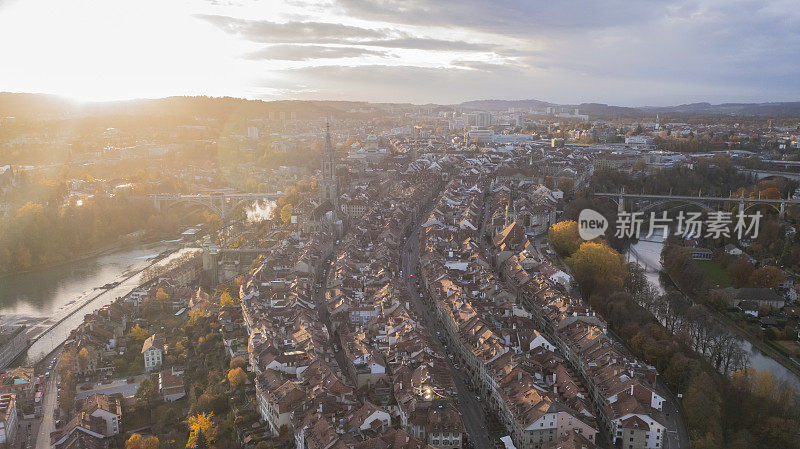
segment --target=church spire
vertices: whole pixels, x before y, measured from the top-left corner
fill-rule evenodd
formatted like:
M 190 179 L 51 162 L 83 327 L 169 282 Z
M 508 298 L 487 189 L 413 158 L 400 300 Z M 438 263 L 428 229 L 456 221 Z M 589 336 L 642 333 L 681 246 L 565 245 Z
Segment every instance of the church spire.
M 326 131 L 324 149 L 322 156 L 322 167 L 320 185 L 320 202 L 329 201 L 333 207 L 334 211 L 338 213 L 339 201 L 338 181 L 336 175 L 336 167 L 330 135 L 330 126 L 329 121 L 326 121 Z
M 330 124 L 328 120 L 326 120 L 326 134 L 324 148 L 324 152 L 327 154 L 333 153 L 330 134 Z

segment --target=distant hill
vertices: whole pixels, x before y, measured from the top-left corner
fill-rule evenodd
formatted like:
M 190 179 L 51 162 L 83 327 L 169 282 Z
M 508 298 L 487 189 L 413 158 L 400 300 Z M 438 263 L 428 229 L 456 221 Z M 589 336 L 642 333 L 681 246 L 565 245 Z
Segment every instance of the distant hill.
M 298 118 L 308 119 L 329 116 L 340 117 L 354 115 L 345 111 L 356 106 L 368 104 L 355 102 L 347 105 L 341 103 L 306 101 L 271 101 L 251 100 L 229 97 L 171 97 L 156 99 L 143 99 L 120 101 L 82 103 L 52 95 L 0 92 L 0 116 L 15 116 L 19 117 L 32 116 L 63 118 L 69 117 L 116 116 L 143 116 L 201 117 L 227 119 L 232 116 L 255 118 L 268 116 L 269 112 L 290 114 L 294 112 Z
M 640 109 L 648 112 L 651 114 L 655 112 L 661 113 L 678 114 L 701 115 L 722 115 L 745 116 L 788 117 L 800 117 L 800 102 L 780 102 L 758 103 L 726 103 L 715 105 L 705 102 L 666 107 L 641 107 Z
M 227 119 L 233 116 L 251 118 L 265 117 L 270 113 L 295 113 L 297 118 L 306 119 L 325 117 L 354 118 L 379 114 L 420 109 L 438 110 L 459 107 L 463 110 L 505 111 L 510 108 L 539 109 L 550 106 L 579 111 L 594 118 L 652 118 L 656 113 L 667 114 L 672 117 L 713 115 L 765 117 L 800 117 L 800 102 L 744 103 L 727 103 L 715 105 L 708 103 L 698 103 L 661 107 L 623 107 L 599 103 L 559 104 L 534 99 L 520 100 L 474 100 L 455 105 L 416 105 L 408 103 L 372 103 L 360 101 L 273 101 L 251 100 L 229 97 L 207 97 L 203 96 L 83 103 L 52 95 L 0 92 L 0 117 L 11 116 L 29 116 L 65 118 L 120 115 L 125 116 L 140 116 L 205 117 Z
M 553 107 L 564 108 L 570 110 L 579 109 L 580 114 L 586 114 L 596 117 L 610 118 L 615 117 L 634 118 L 646 115 L 646 112 L 636 108 L 614 106 L 598 103 L 564 104 L 559 104 L 532 99 L 527 100 L 476 100 L 461 103 L 459 106 L 464 109 L 474 110 L 503 111 L 513 108 L 529 109 L 531 108 L 542 109 L 546 107 Z
M 525 100 L 498 100 L 491 99 L 487 100 L 474 100 L 461 103 L 457 106 L 467 109 L 477 110 L 496 111 L 508 110 L 510 108 L 539 108 L 549 106 L 560 106 L 556 104 L 533 99 Z

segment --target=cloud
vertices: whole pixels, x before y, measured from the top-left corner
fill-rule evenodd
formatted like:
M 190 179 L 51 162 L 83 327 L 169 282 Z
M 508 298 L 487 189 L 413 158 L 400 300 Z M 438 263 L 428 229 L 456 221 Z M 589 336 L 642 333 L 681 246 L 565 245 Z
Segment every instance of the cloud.
M 391 31 L 384 29 L 372 29 L 333 23 L 307 21 L 309 22 L 295 21 L 280 23 L 264 20 L 250 20 L 218 15 L 197 15 L 197 17 L 207 21 L 230 34 L 238 35 L 247 40 L 262 43 L 344 43 L 367 39 L 375 39 L 385 37 Z
M 309 15 L 287 23 L 219 16 L 202 16 L 228 33 L 252 42 L 282 44 L 311 44 L 339 50 L 316 48 L 295 52 L 291 48 L 266 49 L 246 57 L 271 56 L 293 60 L 321 60 L 313 67 L 281 72 L 287 81 L 282 88 L 291 91 L 291 76 L 298 77 L 301 96 L 320 95 L 341 98 L 359 94 L 361 99 L 412 98 L 425 102 L 475 98 L 510 98 L 533 97 L 569 102 L 592 101 L 631 105 L 708 101 L 797 100 L 800 93 L 800 13 L 795 0 L 609 0 L 601 2 L 586 0 L 500 0 L 489 3 L 482 0 L 327 0 L 308 9 Z M 397 60 L 378 65 L 368 49 L 396 51 L 405 65 L 397 67 Z M 325 64 L 324 59 L 364 56 L 348 67 Z
M 361 45 L 368 45 L 389 48 L 417 49 L 426 50 L 455 51 L 489 51 L 497 48 L 497 46 L 491 44 L 473 43 L 462 41 L 456 41 L 428 38 L 400 37 L 400 38 L 376 40 L 360 42 Z
M 264 20 L 250 20 L 218 15 L 198 15 L 197 17 L 209 22 L 228 33 L 237 35 L 247 40 L 260 43 L 307 43 L 330 44 L 354 44 L 387 48 L 450 51 L 488 51 L 494 49 L 497 45 L 453 40 L 414 36 L 406 32 L 390 28 L 366 28 L 326 22 L 302 21 L 295 21 L 280 23 Z
M 246 59 L 257 60 L 261 59 L 274 60 L 301 61 L 319 59 L 354 58 L 368 56 L 374 56 L 387 57 L 392 56 L 389 52 L 372 50 L 353 47 L 336 47 L 317 45 L 307 45 L 279 44 L 270 46 L 246 55 Z
M 498 64 L 489 64 L 466 61 L 461 64 L 470 68 L 369 65 L 353 66 L 329 65 L 285 70 L 261 86 L 287 93 L 294 91 L 293 99 L 319 100 L 323 99 L 388 101 L 397 102 L 453 104 L 472 99 L 488 98 L 507 99 L 533 98 L 558 103 L 577 104 L 583 102 L 600 102 L 619 105 L 666 104 L 688 103 L 701 99 L 716 102 L 723 102 L 731 98 L 759 95 L 763 98 L 781 98 L 782 91 L 774 89 L 746 89 L 710 83 L 686 83 L 679 79 L 638 79 L 622 75 L 595 76 L 558 68 L 540 69 Z M 293 90 L 293 86 L 302 86 L 302 90 Z

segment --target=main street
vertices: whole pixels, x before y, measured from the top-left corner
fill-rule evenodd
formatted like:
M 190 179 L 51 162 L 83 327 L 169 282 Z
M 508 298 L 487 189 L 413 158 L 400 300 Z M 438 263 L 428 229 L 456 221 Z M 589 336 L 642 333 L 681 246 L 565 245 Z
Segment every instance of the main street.
M 416 272 L 419 260 L 419 248 L 418 225 L 416 221 L 411 225 L 413 230 L 403 246 L 401 253 L 401 267 L 405 285 L 416 313 L 432 337 L 432 343 L 440 354 L 449 354 L 447 349 L 436 336 L 435 330 L 442 328 L 436 317 L 420 300 L 421 291 L 416 282 Z M 470 441 L 475 449 L 488 449 L 492 447 L 487 430 L 486 417 L 482 405 L 473 392 L 468 389 L 464 373 L 461 369 L 456 369 L 453 360 L 445 359 L 458 394 L 458 406 Z M 426 218 L 423 213 L 422 218 Z
M 42 420 L 37 431 L 35 449 L 49 449 L 51 446 L 50 433 L 55 431 L 54 412 L 56 408 L 58 400 L 58 361 L 51 370 L 51 374 L 45 383 L 42 398 Z M 55 360 L 60 359 L 61 350 L 55 352 Z

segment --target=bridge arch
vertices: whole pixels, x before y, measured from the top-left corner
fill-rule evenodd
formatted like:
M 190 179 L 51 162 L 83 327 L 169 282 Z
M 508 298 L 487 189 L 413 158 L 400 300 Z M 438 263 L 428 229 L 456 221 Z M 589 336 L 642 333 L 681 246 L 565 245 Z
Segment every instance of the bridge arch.
M 182 198 L 168 199 L 157 199 L 156 201 L 160 203 L 159 208 L 165 210 L 180 204 L 194 204 L 203 206 L 222 218 L 224 214 L 222 210 L 215 204 L 213 202 L 203 198 L 196 198 L 180 197 Z
M 715 212 L 716 210 L 707 203 L 703 202 L 684 199 L 667 199 L 659 201 L 651 202 L 642 208 L 639 212 L 648 212 L 670 203 L 690 204 L 698 207 L 707 212 Z
M 743 212 L 745 212 L 749 209 L 755 206 L 764 205 L 771 207 L 771 208 L 780 213 L 782 212 L 780 206 L 777 205 L 772 203 L 750 203 L 748 204 L 745 200 L 745 207 Z
M 210 210 L 224 220 L 228 218 L 232 213 L 243 206 L 260 200 L 275 201 L 272 194 L 235 194 L 233 195 L 207 195 L 203 196 L 181 195 L 154 195 L 152 196 L 159 210 L 164 210 L 179 204 L 193 204 L 200 205 Z

